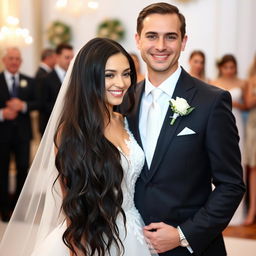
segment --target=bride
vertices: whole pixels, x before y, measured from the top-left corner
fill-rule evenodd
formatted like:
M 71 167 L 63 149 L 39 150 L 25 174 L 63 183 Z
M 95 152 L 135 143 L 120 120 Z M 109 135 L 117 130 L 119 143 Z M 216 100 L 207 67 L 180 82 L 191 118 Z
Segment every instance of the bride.
M 136 74 L 133 61 L 128 53 L 117 43 L 108 39 L 96 38 L 89 41 L 80 51 L 70 66 L 46 130 L 13 215 L 0 245 L 0 254 L 11 256 L 55 256 L 132 255 L 149 256 L 155 253 L 149 248 L 143 236 L 143 223 L 133 201 L 135 183 L 144 163 L 144 154 L 129 130 L 126 119 L 113 111 L 113 106 L 121 104 L 125 93 L 133 103 L 134 86 L 136 82 Z

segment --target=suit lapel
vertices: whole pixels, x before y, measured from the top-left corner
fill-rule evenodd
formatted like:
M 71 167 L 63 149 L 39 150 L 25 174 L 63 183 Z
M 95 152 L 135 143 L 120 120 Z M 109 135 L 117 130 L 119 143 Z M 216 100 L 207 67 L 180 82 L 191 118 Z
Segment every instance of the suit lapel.
M 53 71 L 53 79 L 55 80 L 54 83 L 56 87 L 56 88 L 59 92 L 62 83 L 56 71 L 54 69 Z
M 8 87 L 7 83 L 4 76 L 4 74 L 2 71 L 0 78 L 0 84 L 1 88 L 0 90 L 2 95 L 7 99 L 7 98 L 9 99 L 11 97 Z
M 153 176 L 167 151 L 167 148 L 171 146 L 171 143 L 174 137 L 175 137 L 176 131 L 182 121 L 182 117 L 178 117 L 173 125 L 170 124 L 171 118 L 173 111 L 169 107 L 166 115 L 162 128 L 160 132 L 155 151 L 152 161 L 150 169 L 147 173 L 146 178 L 148 182 Z M 196 90 L 193 84 L 193 81 L 187 73 L 183 69 L 182 72 L 175 88 L 172 98 L 176 99 L 177 96 L 186 99 L 191 106 L 191 102 Z

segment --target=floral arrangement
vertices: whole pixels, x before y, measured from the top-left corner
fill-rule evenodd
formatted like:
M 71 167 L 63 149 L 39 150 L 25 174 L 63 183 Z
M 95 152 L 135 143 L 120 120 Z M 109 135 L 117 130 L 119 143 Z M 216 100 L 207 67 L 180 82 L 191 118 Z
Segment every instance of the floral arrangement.
M 105 20 L 99 24 L 97 32 L 97 34 L 99 37 L 103 37 L 111 39 L 117 41 L 119 41 L 123 39 L 125 35 L 125 31 L 123 26 L 120 20 L 116 19 L 107 19 Z
M 67 25 L 64 23 L 60 21 L 54 21 L 49 27 L 47 31 L 47 33 L 48 41 L 49 41 L 51 45 L 55 47 L 61 43 L 69 43 L 71 39 L 71 28 Z

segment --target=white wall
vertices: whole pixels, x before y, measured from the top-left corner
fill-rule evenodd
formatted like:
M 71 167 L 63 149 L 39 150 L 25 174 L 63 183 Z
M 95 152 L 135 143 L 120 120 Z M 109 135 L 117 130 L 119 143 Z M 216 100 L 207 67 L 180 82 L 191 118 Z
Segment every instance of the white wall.
M 216 73 L 215 63 L 217 58 L 219 58 L 226 53 L 233 53 L 237 58 L 239 66 L 239 74 L 242 78 L 246 77 L 247 70 L 256 51 L 256 35 L 254 27 L 256 23 L 256 18 L 252 15 L 256 8 L 256 0 L 192 0 L 187 3 L 182 3 L 177 0 L 171 0 L 169 1 L 164 1 L 178 6 L 181 12 L 185 15 L 187 23 L 187 33 L 189 38 L 185 52 L 181 55 L 181 63 L 186 69 L 188 66 L 187 60 L 191 51 L 195 49 L 200 49 L 204 51 L 207 58 L 207 63 L 206 72 L 208 77 L 214 78 Z M 136 24 L 136 19 L 139 12 L 143 7 L 157 1 L 145 0 L 99 0 L 100 6 L 97 12 L 81 16 L 76 18 L 57 12 L 54 6 L 55 0 L 42 0 L 42 22 L 43 26 L 42 31 L 44 35 L 48 25 L 53 21 L 59 19 L 72 27 L 73 31 L 73 39 L 72 43 L 76 51 L 87 42 L 87 41 L 96 36 L 96 29 L 99 23 L 106 17 L 117 18 L 122 21 L 126 29 L 126 38 L 121 44 L 129 51 L 137 51 L 134 39 Z M 29 74 L 37 67 L 31 62 L 25 60 L 23 67 Z M 28 12 L 24 10 L 24 16 L 28 16 Z M 46 40 L 43 46 L 47 46 Z M 23 1 L 33 1 L 31 0 L 20 0 Z
M 34 41 L 32 45 L 22 48 L 21 50 L 23 61 L 21 68 L 21 71 L 28 75 L 33 76 L 34 76 L 36 70 L 38 65 L 36 54 L 37 54 L 36 49 L 36 42 L 35 19 L 34 5 L 33 0 L 19 0 L 20 4 L 20 23 L 21 27 L 29 29 L 30 33 L 30 34 L 33 38 Z

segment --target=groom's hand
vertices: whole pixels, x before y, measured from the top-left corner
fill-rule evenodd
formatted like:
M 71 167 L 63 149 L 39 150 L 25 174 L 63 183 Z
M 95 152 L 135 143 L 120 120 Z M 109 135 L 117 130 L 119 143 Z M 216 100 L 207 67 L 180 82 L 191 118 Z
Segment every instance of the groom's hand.
M 150 245 L 154 247 L 155 251 L 158 253 L 162 253 L 173 249 L 179 246 L 180 244 L 180 240 L 178 230 L 172 226 L 166 224 L 162 222 L 158 222 L 160 223 L 152 223 L 149 225 L 144 227 L 144 234 L 146 238 L 146 240 L 149 240 Z

